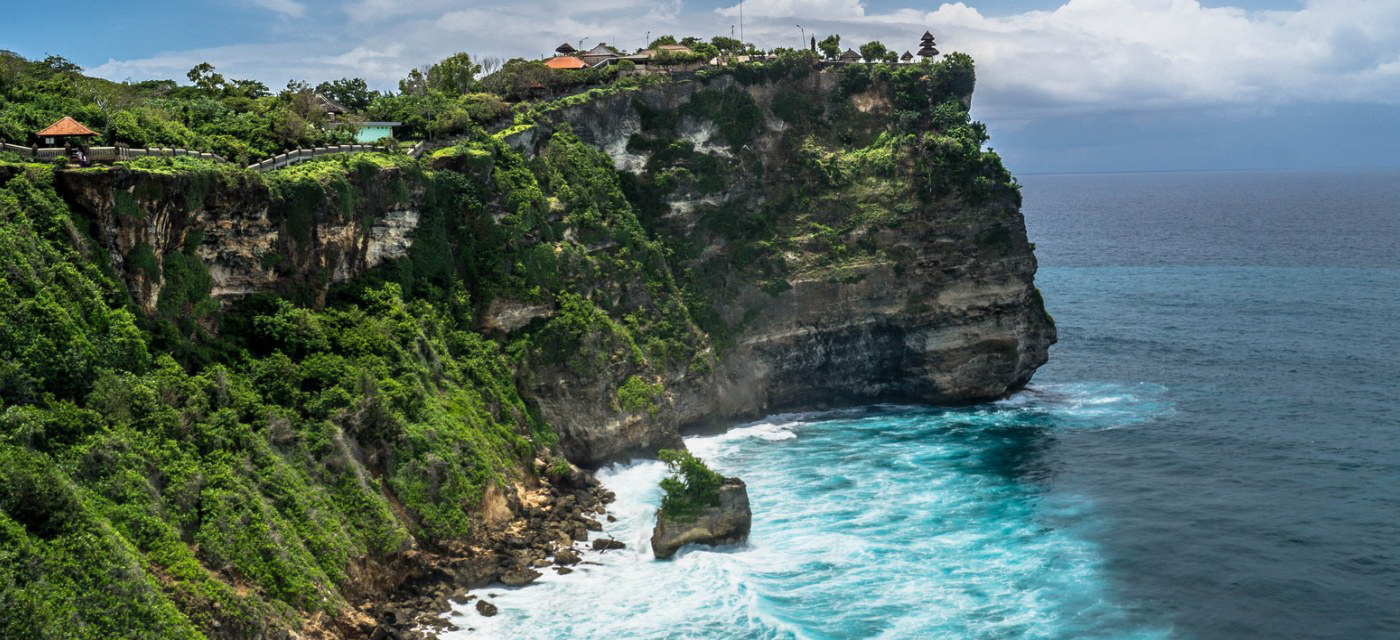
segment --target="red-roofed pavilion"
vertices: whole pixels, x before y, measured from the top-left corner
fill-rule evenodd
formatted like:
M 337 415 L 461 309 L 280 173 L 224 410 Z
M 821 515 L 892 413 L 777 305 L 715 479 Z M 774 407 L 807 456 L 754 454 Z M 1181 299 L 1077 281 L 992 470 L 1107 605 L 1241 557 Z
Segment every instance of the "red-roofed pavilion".
M 58 144 L 59 138 L 74 137 L 88 137 L 97 136 L 98 134 L 72 118 L 66 116 L 34 135 L 42 140 L 43 144 L 52 146 Z

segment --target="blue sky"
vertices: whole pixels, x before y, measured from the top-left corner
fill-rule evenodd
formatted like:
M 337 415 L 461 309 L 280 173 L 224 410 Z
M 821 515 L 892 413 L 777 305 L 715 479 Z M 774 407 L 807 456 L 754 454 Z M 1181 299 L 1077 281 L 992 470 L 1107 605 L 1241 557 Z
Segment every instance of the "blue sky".
M 990 125 L 992 144 L 1017 173 L 1156 170 L 1400 168 L 1400 0 L 967 0 L 951 3 L 905 0 L 745 0 L 745 38 L 762 46 L 795 46 L 802 32 L 840 33 L 848 46 L 876 38 L 900 50 L 915 48 L 918 34 L 931 29 L 944 51 L 965 51 L 977 59 L 979 80 L 973 114 Z M 564 40 L 641 47 L 648 34 L 725 35 L 738 23 L 737 0 L 612 0 L 603 3 L 572 0 L 208 0 L 71 2 L 63 28 L 54 29 L 52 0 L 8 0 L 0 30 L 0 46 L 32 58 L 55 52 L 111 79 L 182 78 L 191 66 L 207 60 L 229 77 L 259 79 L 276 88 L 289 81 L 361 76 L 379 88 L 390 88 L 410 69 L 463 50 L 476 56 L 539 57 Z

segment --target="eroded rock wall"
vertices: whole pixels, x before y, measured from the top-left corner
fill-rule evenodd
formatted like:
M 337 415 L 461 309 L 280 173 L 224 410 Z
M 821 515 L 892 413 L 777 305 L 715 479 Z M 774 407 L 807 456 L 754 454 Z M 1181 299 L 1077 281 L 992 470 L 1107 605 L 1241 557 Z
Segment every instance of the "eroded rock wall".
M 672 269 L 691 292 L 705 297 L 714 318 L 707 328 L 719 344 L 714 372 L 676 374 L 668 385 L 681 429 L 719 426 L 770 412 L 878 402 L 970 403 L 998 398 L 1023 386 L 1046 360 L 1056 333 L 1033 282 L 1037 264 L 1019 211 L 1020 193 L 999 166 L 952 166 L 938 145 L 954 144 L 947 135 L 900 116 L 894 87 L 873 82 L 857 91 L 843 90 L 837 72 L 811 73 L 799 78 L 744 84 L 731 77 L 616 96 L 557 112 L 549 127 L 567 127 L 607 152 L 636 187 L 629 192 L 643 219 L 673 251 Z M 893 164 L 885 171 L 851 167 L 845 179 L 831 180 L 810 164 L 881 146 L 881 136 L 905 136 L 892 148 Z M 732 140 L 734 110 L 759 116 L 741 139 Z M 778 114 L 795 95 L 808 98 L 798 117 Z M 747 224 L 771 229 L 754 235 L 717 228 Z M 931 95 L 930 101 L 953 99 L 965 110 L 971 94 Z M 753 245 L 765 245 L 766 254 L 752 260 L 735 257 L 753 252 Z M 679 187 L 654 188 L 684 171 Z M 718 110 L 696 107 L 697 96 L 718 104 Z M 627 437 L 614 431 L 599 431 L 598 438 Z M 812 237 L 835 230 L 825 241 Z

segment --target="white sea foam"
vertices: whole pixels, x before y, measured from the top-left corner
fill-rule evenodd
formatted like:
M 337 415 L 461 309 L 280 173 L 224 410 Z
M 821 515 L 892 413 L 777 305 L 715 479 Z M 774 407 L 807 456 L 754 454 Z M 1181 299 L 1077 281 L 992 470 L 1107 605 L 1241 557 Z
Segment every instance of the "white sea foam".
M 1096 546 L 1075 533 L 1075 525 L 1095 516 L 1092 505 L 1076 497 L 1041 493 L 1015 475 L 1035 457 L 1039 432 L 1063 428 L 1102 428 L 1150 415 L 1166 406 L 1160 389 L 1061 385 L 1037 389 L 985 407 L 955 410 L 919 410 L 903 407 L 780 416 L 741 426 L 720 435 L 688 438 L 687 446 L 721 472 L 746 479 L 756 519 L 749 543 L 717 549 L 685 548 L 672 561 L 655 561 L 647 546 L 664 465 L 648 461 L 605 468 L 598 477 L 618 495 L 606 533 L 629 544 L 627 550 L 585 554 L 586 563 L 566 577 L 548 572 L 537 584 L 518 589 L 490 588 L 478 592 L 501 608 L 499 615 L 485 619 L 469 608 L 453 622 L 465 628 L 443 638 L 1007 638 L 1161 638 L 1169 628 L 1135 619 L 1119 606 L 1105 583 Z

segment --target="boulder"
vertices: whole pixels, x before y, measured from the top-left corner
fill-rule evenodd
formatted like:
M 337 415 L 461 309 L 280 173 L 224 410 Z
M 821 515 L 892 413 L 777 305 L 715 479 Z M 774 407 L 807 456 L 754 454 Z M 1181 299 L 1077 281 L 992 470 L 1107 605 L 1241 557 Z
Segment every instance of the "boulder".
M 718 505 L 704 508 L 698 514 L 685 516 L 670 516 L 658 512 L 657 519 L 650 542 L 655 557 L 659 559 L 671 558 L 685 544 L 703 544 L 711 546 L 740 543 L 746 541 L 751 525 L 751 512 L 745 483 L 738 478 L 726 478 L 720 488 Z
M 493 604 L 485 600 L 478 600 L 476 606 L 478 613 L 484 617 L 488 617 L 496 615 L 499 609 Z
M 555 553 L 554 562 L 559 565 L 564 566 L 580 563 L 581 559 L 579 555 L 571 549 L 561 549 Z
M 624 549 L 626 544 L 618 540 L 607 538 L 599 538 L 592 541 L 592 548 L 596 551 L 605 551 L 617 549 Z
M 508 586 L 523 586 L 532 582 L 541 576 L 541 573 L 532 569 L 522 567 L 515 570 L 504 572 L 500 579 L 502 583 Z

